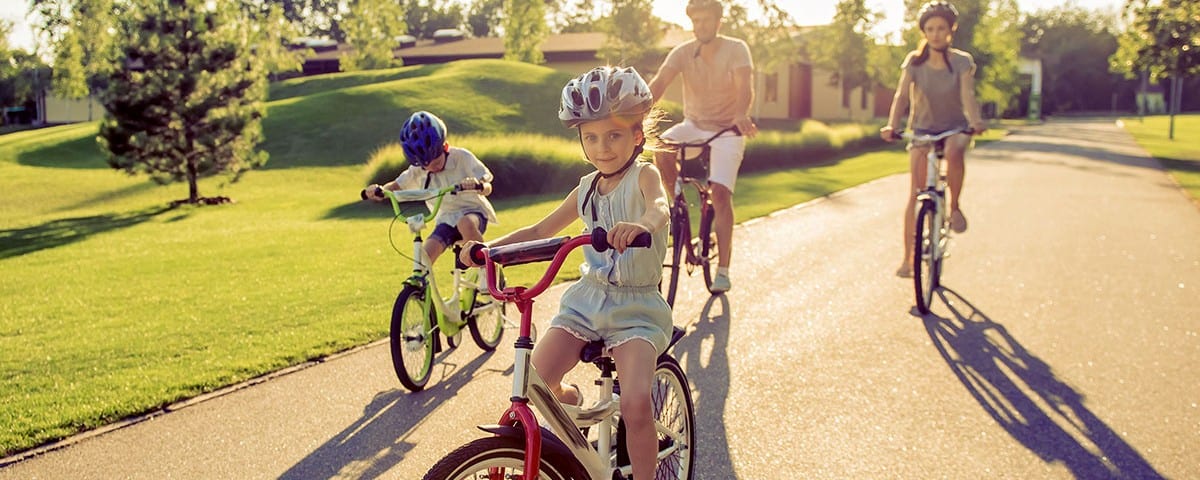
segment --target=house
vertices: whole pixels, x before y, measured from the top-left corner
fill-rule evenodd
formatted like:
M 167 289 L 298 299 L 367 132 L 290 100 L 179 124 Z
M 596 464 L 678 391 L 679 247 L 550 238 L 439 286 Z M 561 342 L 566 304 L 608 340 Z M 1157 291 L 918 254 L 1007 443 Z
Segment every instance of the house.
M 893 90 L 881 86 L 844 92 L 833 73 L 799 61 L 772 72 L 755 72 L 755 104 L 752 111 L 755 118 L 772 119 L 865 120 L 888 115 Z M 499 37 L 465 38 L 446 32 L 441 38 L 417 40 L 413 42 L 399 42 L 394 54 L 406 65 L 433 64 L 465 59 L 502 58 L 504 53 L 504 39 Z M 543 44 L 543 55 L 547 67 L 575 74 L 581 74 L 599 64 L 596 55 L 604 41 L 604 34 L 597 32 L 551 34 Z M 346 46 L 328 45 L 321 49 L 313 48 L 315 54 L 304 63 L 304 75 L 338 72 L 338 59 Z M 659 45 L 664 54 L 676 45 L 692 38 L 692 32 L 674 29 L 666 32 Z M 663 96 L 678 103 L 682 97 L 682 81 L 675 81 Z M 654 72 L 641 72 L 649 78 Z

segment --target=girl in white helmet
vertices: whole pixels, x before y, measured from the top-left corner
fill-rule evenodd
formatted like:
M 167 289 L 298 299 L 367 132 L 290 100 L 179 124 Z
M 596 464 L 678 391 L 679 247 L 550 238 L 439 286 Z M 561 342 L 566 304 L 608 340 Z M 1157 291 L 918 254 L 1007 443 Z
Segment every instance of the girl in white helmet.
M 668 347 L 673 313 L 658 290 L 665 254 L 669 211 L 659 172 L 654 165 L 638 160 L 648 137 L 656 115 L 649 115 L 653 101 L 648 85 L 633 68 L 598 67 L 568 82 L 562 93 L 558 118 L 569 128 L 577 128 L 584 156 L 598 170 L 582 177 L 577 187 L 546 218 L 489 243 L 494 246 L 552 237 L 580 218 L 588 231 L 600 227 L 608 231 L 607 239 L 614 248 L 600 253 L 585 245 L 581 279 L 563 294 L 559 312 L 533 351 L 532 364 L 561 402 L 582 405 L 579 388 L 562 382 L 564 375 L 577 364 L 582 349 L 589 341 L 604 340 L 621 376 L 620 412 L 628 430 L 626 438 L 634 479 L 653 479 L 658 448 L 650 392 L 657 357 Z M 649 231 L 653 239 L 651 248 L 626 248 L 636 236 Z M 460 259 L 472 265 L 467 247 Z

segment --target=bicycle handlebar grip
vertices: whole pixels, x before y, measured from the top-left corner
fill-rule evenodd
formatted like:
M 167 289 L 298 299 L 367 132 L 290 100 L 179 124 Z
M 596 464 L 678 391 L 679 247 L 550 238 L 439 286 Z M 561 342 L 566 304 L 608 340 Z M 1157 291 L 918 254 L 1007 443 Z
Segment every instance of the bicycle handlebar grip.
M 598 252 L 602 252 L 606 251 L 612 247 L 607 240 L 607 232 L 604 228 L 596 227 L 591 234 L 591 243 L 593 248 Z M 652 235 L 648 232 L 643 232 L 636 237 L 628 246 L 634 248 L 643 248 L 650 247 L 652 242 Z
M 384 196 L 384 192 L 382 187 L 376 186 L 372 191 L 374 195 L 380 197 Z M 360 196 L 362 200 L 368 200 L 367 189 L 365 188 L 360 191 Z
M 469 256 L 473 261 L 475 263 L 480 265 L 486 263 L 486 258 L 483 252 L 483 248 L 487 248 L 485 244 L 479 243 L 475 243 L 469 250 Z
M 365 188 L 361 190 L 360 193 L 361 200 L 367 200 L 367 195 L 366 190 Z

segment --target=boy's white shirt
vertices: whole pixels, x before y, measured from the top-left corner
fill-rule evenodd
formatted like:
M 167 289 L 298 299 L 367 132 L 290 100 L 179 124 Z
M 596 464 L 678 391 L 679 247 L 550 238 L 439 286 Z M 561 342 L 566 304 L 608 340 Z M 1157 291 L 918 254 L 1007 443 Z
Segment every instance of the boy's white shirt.
M 485 182 L 491 182 L 493 177 L 489 169 L 468 150 L 457 147 L 450 147 L 446 157 L 446 164 L 444 170 L 431 174 L 423 168 L 411 166 L 396 178 L 395 183 L 402 190 L 409 190 L 426 188 L 438 189 L 458 184 L 466 178 L 475 178 Z M 445 196 L 435 222 L 456 225 L 463 215 L 469 212 L 483 212 L 490 224 L 499 224 L 494 208 L 488 199 L 475 191 L 464 191 L 457 194 Z M 432 210 L 435 200 L 427 200 L 427 207 Z M 427 177 L 429 181 L 426 187 Z

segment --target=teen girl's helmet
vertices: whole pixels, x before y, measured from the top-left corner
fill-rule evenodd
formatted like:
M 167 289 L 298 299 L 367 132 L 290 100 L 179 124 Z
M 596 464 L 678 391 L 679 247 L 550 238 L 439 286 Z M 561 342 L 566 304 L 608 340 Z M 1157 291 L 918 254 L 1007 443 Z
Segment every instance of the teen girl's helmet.
M 439 155 L 446 152 L 448 148 L 446 140 L 446 128 L 444 122 L 434 114 L 424 111 L 417 111 L 403 125 L 399 135 L 402 148 L 409 164 L 421 167 L 427 166 Z
M 938 0 L 934 0 L 923 5 L 919 11 L 918 17 L 919 19 L 919 28 L 923 30 L 927 20 L 933 17 L 938 16 L 944 18 L 951 26 L 955 25 L 958 14 L 957 10 L 952 5 L 945 1 Z
M 714 12 L 719 19 L 723 14 L 723 5 L 717 0 L 689 0 L 686 9 L 687 16 L 692 17 L 695 12 L 707 10 Z
M 650 110 L 654 101 L 648 85 L 632 66 L 622 68 L 606 66 L 595 68 L 579 77 L 571 80 L 564 86 L 560 103 L 559 118 L 566 127 L 573 128 L 583 123 L 607 118 L 611 116 L 631 116 L 644 114 Z

